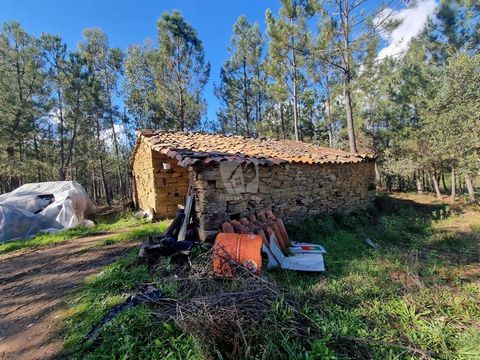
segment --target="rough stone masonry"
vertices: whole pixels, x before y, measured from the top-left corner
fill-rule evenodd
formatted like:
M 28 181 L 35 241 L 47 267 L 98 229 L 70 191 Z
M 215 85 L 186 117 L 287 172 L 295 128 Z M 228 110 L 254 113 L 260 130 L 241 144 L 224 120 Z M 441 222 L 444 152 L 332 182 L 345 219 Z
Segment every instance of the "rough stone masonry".
M 290 222 L 325 213 L 347 212 L 366 207 L 373 202 L 375 194 L 374 158 L 366 155 L 351 154 L 338 149 L 324 148 L 312 144 L 282 140 L 258 139 L 212 134 L 153 131 L 143 131 L 139 135 L 132 159 L 135 204 L 140 209 L 154 213 L 160 217 L 173 217 L 178 206 L 184 204 L 189 185 L 195 190 L 195 213 L 200 224 L 201 235 L 203 239 L 216 230 L 223 221 L 247 216 L 259 210 L 271 210 L 286 221 Z
M 369 162 L 334 164 L 283 164 L 270 167 L 266 166 L 258 166 L 258 187 L 256 192 L 240 191 L 228 191 L 229 185 L 222 176 L 219 166 L 205 166 L 190 169 L 194 172 L 192 184 L 196 192 L 195 210 L 202 226 L 206 231 L 215 230 L 226 218 L 235 218 L 247 216 L 258 210 L 270 209 L 278 216 L 290 222 L 325 213 L 343 212 L 347 213 L 360 208 L 364 208 L 371 204 L 375 195 L 375 185 L 374 162 Z M 242 168 L 244 179 L 254 179 L 255 168 L 251 165 Z

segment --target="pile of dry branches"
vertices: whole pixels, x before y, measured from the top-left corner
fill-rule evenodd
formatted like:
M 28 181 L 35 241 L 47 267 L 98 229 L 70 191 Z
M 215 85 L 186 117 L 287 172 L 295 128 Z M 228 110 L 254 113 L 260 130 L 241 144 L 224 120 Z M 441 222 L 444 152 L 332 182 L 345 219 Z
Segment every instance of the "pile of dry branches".
M 162 281 L 157 286 L 172 285 L 176 292 L 175 299 L 163 299 L 155 314 L 161 322 L 171 321 L 185 333 L 193 336 L 206 359 L 210 359 L 216 353 L 227 359 L 236 359 L 259 358 L 270 359 L 285 358 L 286 354 L 281 342 L 289 338 L 298 341 L 325 337 L 325 335 L 316 322 L 300 310 L 306 305 L 317 313 L 322 313 L 322 305 L 318 297 L 311 298 L 305 294 L 295 294 L 281 287 L 265 273 L 260 276 L 232 260 L 230 264 L 236 276 L 228 279 L 215 277 L 213 270 L 213 251 L 211 250 L 167 271 L 162 273 Z M 364 359 L 371 358 L 370 347 L 382 346 L 399 349 L 416 357 L 424 359 L 435 357 L 434 354 L 413 347 L 369 339 L 343 336 L 336 334 L 330 334 L 330 345 L 336 347 L 339 352 L 353 358 Z M 166 267 L 159 265 L 159 270 Z
M 221 279 L 214 276 L 212 250 L 177 268 L 173 275 L 164 281 L 174 282 L 177 293 L 175 300 L 171 300 L 169 309 L 162 308 L 158 316 L 164 319 L 166 314 L 181 329 L 186 333 L 192 334 L 197 341 L 200 347 L 207 351 L 214 349 L 223 354 L 227 358 L 246 358 L 255 345 L 255 338 L 262 329 L 258 327 L 272 314 L 274 302 L 278 300 L 280 293 L 276 285 L 264 275 L 260 277 L 241 265 L 232 261 L 230 264 L 236 275 L 233 279 Z

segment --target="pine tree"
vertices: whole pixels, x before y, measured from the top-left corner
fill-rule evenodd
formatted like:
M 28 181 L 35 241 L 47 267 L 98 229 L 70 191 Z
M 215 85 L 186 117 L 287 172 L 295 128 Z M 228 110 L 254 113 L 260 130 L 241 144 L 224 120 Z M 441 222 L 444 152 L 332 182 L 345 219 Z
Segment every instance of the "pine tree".
M 199 123 L 207 105 L 202 97 L 203 89 L 209 78 L 210 70 L 210 65 L 205 59 L 205 53 L 202 41 L 198 38 L 196 30 L 184 20 L 180 12 L 175 11 L 170 14 L 165 12 L 157 23 L 159 48 L 153 61 L 153 67 L 158 101 L 168 121 L 167 128 L 176 129 L 184 131 L 195 128 Z
M 315 55 L 321 58 L 323 62 L 327 62 L 341 75 L 343 82 L 343 96 L 350 149 L 351 153 L 357 153 L 354 116 L 354 103 L 352 99 L 354 75 L 362 62 L 371 39 L 377 36 L 376 29 L 391 29 L 398 23 L 389 19 L 394 10 L 387 10 L 385 5 L 367 14 L 359 5 L 363 2 L 347 0 L 327 0 L 323 6 L 317 7 L 317 11 L 320 15 L 320 26 L 324 40 L 328 43 L 327 49 Z M 387 11 L 386 16 L 383 10 Z
M 142 46 L 132 45 L 128 47 L 125 63 L 125 77 L 124 88 L 126 97 L 125 104 L 136 121 L 135 128 L 146 128 L 157 129 L 161 128 L 165 115 L 159 103 L 157 95 L 157 88 L 155 84 L 152 62 L 152 55 L 154 51 L 151 44 L 147 43 Z
M 257 126 L 262 119 L 263 115 L 264 100 L 266 96 L 265 79 L 262 68 L 263 40 L 259 30 L 258 24 L 251 25 L 242 15 L 233 26 L 233 33 L 228 50 L 231 58 L 222 65 L 220 76 L 220 85 L 214 89 L 217 96 L 223 104 L 217 115 L 221 121 L 224 132 L 232 132 L 248 136 L 256 135 L 258 131 Z
M 99 97 L 106 122 L 109 126 L 112 137 L 116 159 L 117 169 L 117 182 L 118 192 L 127 196 L 124 175 L 122 171 L 118 129 L 119 129 L 119 114 L 118 109 L 114 106 L 113 101 L 114 96 L 118 95 L 119 91 L 118 83 L 123 69 L 123 52 L 117 48 L 110 48 L 107 35 L 97 28 L 83 30 L 84 40 L 79 43 L 79 49 L 82 55 L 102 90 Z M 99 124 L 99 131 L 101 131 Z
M 291 100 L 293 112 L 294 137 L 297 142 L 300 138 L 299 107 L 300 97 L 305 88 L 306 81 L 305 77 L 310 45 L 310 38 L 307 26 L 307 21 L 313 14 L 313 9 L 308 2 L 304 1 L 290 0 L 282 0 L 282 6 L 279 12 L 279 17 L 277 18 L 272 14 L 270 10 L 267 10 L 266 17 L 268 32 L 270 39 L 268 50 L 268 58 L 266 62 L 266 69 L 273 81 L 270 87 L 270 92 L 273 97 L 278 103 L 282 103 L 287 100 Z
M 0 174 L 5 184 L 4 189 L 10 190 L 15 187 L 22 184 L 30 174 L 37 178 L 41 177 L 38 129 L 36 122 L 44 114 L 46 107 L 45 75 L 43 69 L 43 59 L 39 41 L 30 35 L 16 22 L 4 23 L 0 35 L 0 112 L 2 116 L 0 123 L 0 158 L 3 164 L 0 170 Z M 34 150 L 28 145 L 34 142 Z

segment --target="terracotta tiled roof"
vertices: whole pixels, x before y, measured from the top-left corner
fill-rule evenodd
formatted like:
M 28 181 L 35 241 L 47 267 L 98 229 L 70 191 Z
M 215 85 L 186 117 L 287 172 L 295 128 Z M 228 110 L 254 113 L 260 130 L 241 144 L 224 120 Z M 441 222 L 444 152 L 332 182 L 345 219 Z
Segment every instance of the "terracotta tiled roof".
M 217 134 L 190 132 L 172 132 L 144 130 L 138 132 L 137 146 L 142 140 L 146 142 L 151 148 L 172 158 L 176 158 L 181 166 L 187 166 L 201 162 L 207 164 L 213 162 L 219 162 L 223 160 L 235 160 L 243 162 L 256 162 L 260 164 L 271 165 L 283 163 L 305 163 L 309 164 L 330 163 L 347 163 L 367 161 L 371 156 L 350 153 L 337 149 L 317 146 L 309 143 L 286 140 L 258 139 L 239 136 L 228 136 Z

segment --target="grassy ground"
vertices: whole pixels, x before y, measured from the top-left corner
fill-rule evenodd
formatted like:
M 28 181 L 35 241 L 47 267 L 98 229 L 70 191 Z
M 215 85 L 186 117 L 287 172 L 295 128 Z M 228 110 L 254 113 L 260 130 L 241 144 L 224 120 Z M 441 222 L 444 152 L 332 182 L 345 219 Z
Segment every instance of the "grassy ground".
M 410 195 L 393 197 L 379 196 L 374 209 L 349 216 L 324 217 L 299 224 L 288 230 L 293 239 L 321 243 L 328 251 L 325 258 L 327 268 L 324 274 L 305 274 L 278 270 L 268 273 L 268 281 L 282 290 L 258 324 L 237 331 L 245 343 L 245 349 L 236 349 L 237 358 L 282 359 L 408 359 L 413 358 L 480 359 L 480 212 L 476 209 L 440 204 L 427 196 L 417 199 Z M 112 306 L 122 301 L 142 283 L 154 282 L 170 297 L 181 300 L 183 290 L 167 275 L 175 267 L 168 261 L 161 266 L 150 268 L 139 263 L 134 251 L 130 256 L 108 267 L 100 274 L 93 277 L 72 297 L 66 319 L 66 349 L 77 358 L 174 359 L 231 358 L 218 341 L 202 338 L 198 333 L 181 330 L 173 321 L 157 316 L 162 309 L 139 306 L 124 312 L 103 328 L 100 343 L 93 347 L 80 341 Z M 215 291 L 222 292 L 232 288 L 229 282 L 217 282 Z M 370 248 L 363 240 L 367 237 L 381 246 L 377 249 Z
M 148 227 L 148 222 L 144 219 L 136 219 L 131 212 L 118 213 L 118 212 L 105 215 L 98 215 L 95 220 L 95 226 L 90 228 L 84 227 L 79 227 L 53 233 L 49 234 L 41 233 L 31 239 L 14 241 L 0 244 L 0 254 L 18 250 L 38 247 L 62 242 L 76 238 L 89 235 L 106 233 L 110 231 L 115 231 L 120 229 L 133 227 L 141 225 L 146 232 Z M 123 234 L 112 237 L 113 241 L 133 235 L 137 229 L 127 234 Z M 140 232 L 139 236 L 143 235 Z

